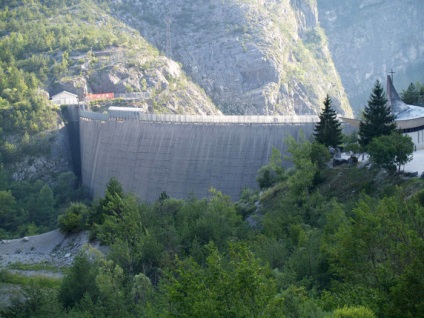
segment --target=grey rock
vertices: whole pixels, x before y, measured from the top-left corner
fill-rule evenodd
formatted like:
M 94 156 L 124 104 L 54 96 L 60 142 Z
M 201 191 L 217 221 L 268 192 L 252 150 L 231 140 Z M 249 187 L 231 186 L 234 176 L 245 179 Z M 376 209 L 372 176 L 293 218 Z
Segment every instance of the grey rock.
M 318 11 L 314 1 L 225 1 L 221 0 L 205 1 L 174 0 L 138 1 L 122 0 L 113 2 L 112 8 L 115 16 L 140 31 L 143 37 L 162 51 L 170 58 L 182 63 L 184 70 L 196 83 L 200 85 L 222 111 L 227 114 L 319 114 L 325 94 L 329 93 L 333 98 L 333 103 L 337 110 L 347 115 L 351 114 L 351 109 L 332 61 L 318 22 Z M 171 27 L 167 30 L 167 20 Z

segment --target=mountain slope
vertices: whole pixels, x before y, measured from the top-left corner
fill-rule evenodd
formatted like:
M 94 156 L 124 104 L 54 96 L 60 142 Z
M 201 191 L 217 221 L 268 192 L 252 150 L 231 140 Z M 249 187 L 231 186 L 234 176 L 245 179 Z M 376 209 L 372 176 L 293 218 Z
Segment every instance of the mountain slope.
M 33 74 L 42 82 L 42 86 L 52 95 L 64 89 L 81 96 L 85 93 L 104 93 L 108 92 L 121 93 L 140 91 L 150 93 L 151 99 L 143 106 L 154 112 L 165 112 L 207 114 L 215 114 L 219 113 L 204 92 L 187 78 L 178 64 L 162 55 L 142 38 L 136 31 L 117 21 L 108 14 L 107 6 L 89 0 L 67 1 L 36 1 L 23 0 L 15 1 L 8 6 L 2 5 L 2 24 L 4 30 L 2 39 L 2 60 L 12 60 L 20 69 Z
M 140 1 L 119 0 L 109 2 L 115 16 L 140 31 L 143 37 L 173 58 L 183 64 L 184 70 L 202 87 L 224 113 L 267 114 L 277 113 L 284 114 L 294 114 L 319 113 L 325 94 L 329 93 L 333 98 L 335 107 L 342 113 L 351 114 L 350 107 L 326 45 L 326 38 L 318 23 L 318 15 L 315 1 L 243 1 L 239 0 L 219 1 L 198 1 L 176 0 Z

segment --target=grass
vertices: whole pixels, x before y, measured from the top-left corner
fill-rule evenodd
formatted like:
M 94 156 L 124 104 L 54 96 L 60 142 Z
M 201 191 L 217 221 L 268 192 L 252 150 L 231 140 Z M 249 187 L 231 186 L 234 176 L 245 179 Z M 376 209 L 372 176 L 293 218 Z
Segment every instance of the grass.
M 62 280 L 57 278 L 53 278 L 39 275 L 30 277 L 16 273 L 12 273 L 4 269 L 0 271 L 0 283 L 11 284 L 23 286 L 38 286 L 44 288 L 58 289 L 61 285 Z
M 61 272 L 61 269 L 55 266 L 53 266 L 45 262 L 34 264 L 26 264 L 18 262 L 11 264 L 7 267 L 10 269 L 26 271 L 46 271 L 50 272 L 57 273 Z

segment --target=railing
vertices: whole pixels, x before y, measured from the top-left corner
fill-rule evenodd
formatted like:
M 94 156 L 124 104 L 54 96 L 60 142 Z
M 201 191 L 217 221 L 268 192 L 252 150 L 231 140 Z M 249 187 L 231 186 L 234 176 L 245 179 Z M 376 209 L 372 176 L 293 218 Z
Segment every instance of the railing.
M 94 112 L 84 111 L 80 109 L 79 112 L 79 116 L 82 118 L 94 120 L 105 121 L 107 121 L 109 117 L 108 114 L 98 113 Z
M 236 116 L 223 116 L 213 115 L 209 116 L 195 115 L 154 114 L 149 114 L 143 113 L 141 109 L 132 108 L 110 107 L 107 114 L 103 114 L 84 111 L 80 110 L 80 117 L 95 120 L 100 120 L 104 121 L 111 120 L 136 120 L 146 122 L 182 123 L 210 123 L 233 124 L 286 124 L 315 123 L 320 119 L 315 115 L 303 115 L 281 116 L 258 116 L 254 115 Z
M 119 94 L 115 94 L 115 98 L 131 99 L 136 100 L 142 100 L 149 99 L 150 97 L 150 93 L 146 92 L 137 92 L 133 93 L 129 93 Z

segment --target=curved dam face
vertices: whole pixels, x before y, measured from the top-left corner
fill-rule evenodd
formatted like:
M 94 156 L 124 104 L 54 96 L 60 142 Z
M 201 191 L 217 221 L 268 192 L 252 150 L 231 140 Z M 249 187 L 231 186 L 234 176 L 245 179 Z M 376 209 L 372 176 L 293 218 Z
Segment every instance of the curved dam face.
M 115 176 L 126 192 L 131 192 L 144 201 L 151 202 L 156 201 L 162 192 L 166 192 L 168 196 L 177 198 L 204 197 L 208 195 L 208 190 L 213 187 L 234 199 L 238 199 L 241 191 L 245 187 L 257 189 L 256 174 L 259 168 L 267 164 L 271 155 L 272 147 L 276 147 L 285 155 L 284 137 L 291 135 L 296 139 L 301 129 L 307 138 L 313 133 L 314 119 L 307 122 L 286 123 L 282 124 L 256 123 L 168 121 L 164 120 L 141 120 L 116 118 L 86 117 L 82 116 L 80 122 L 82 181 L 83 185 L 88 187 L 93 197 L 103 196 L 109 179 Z

